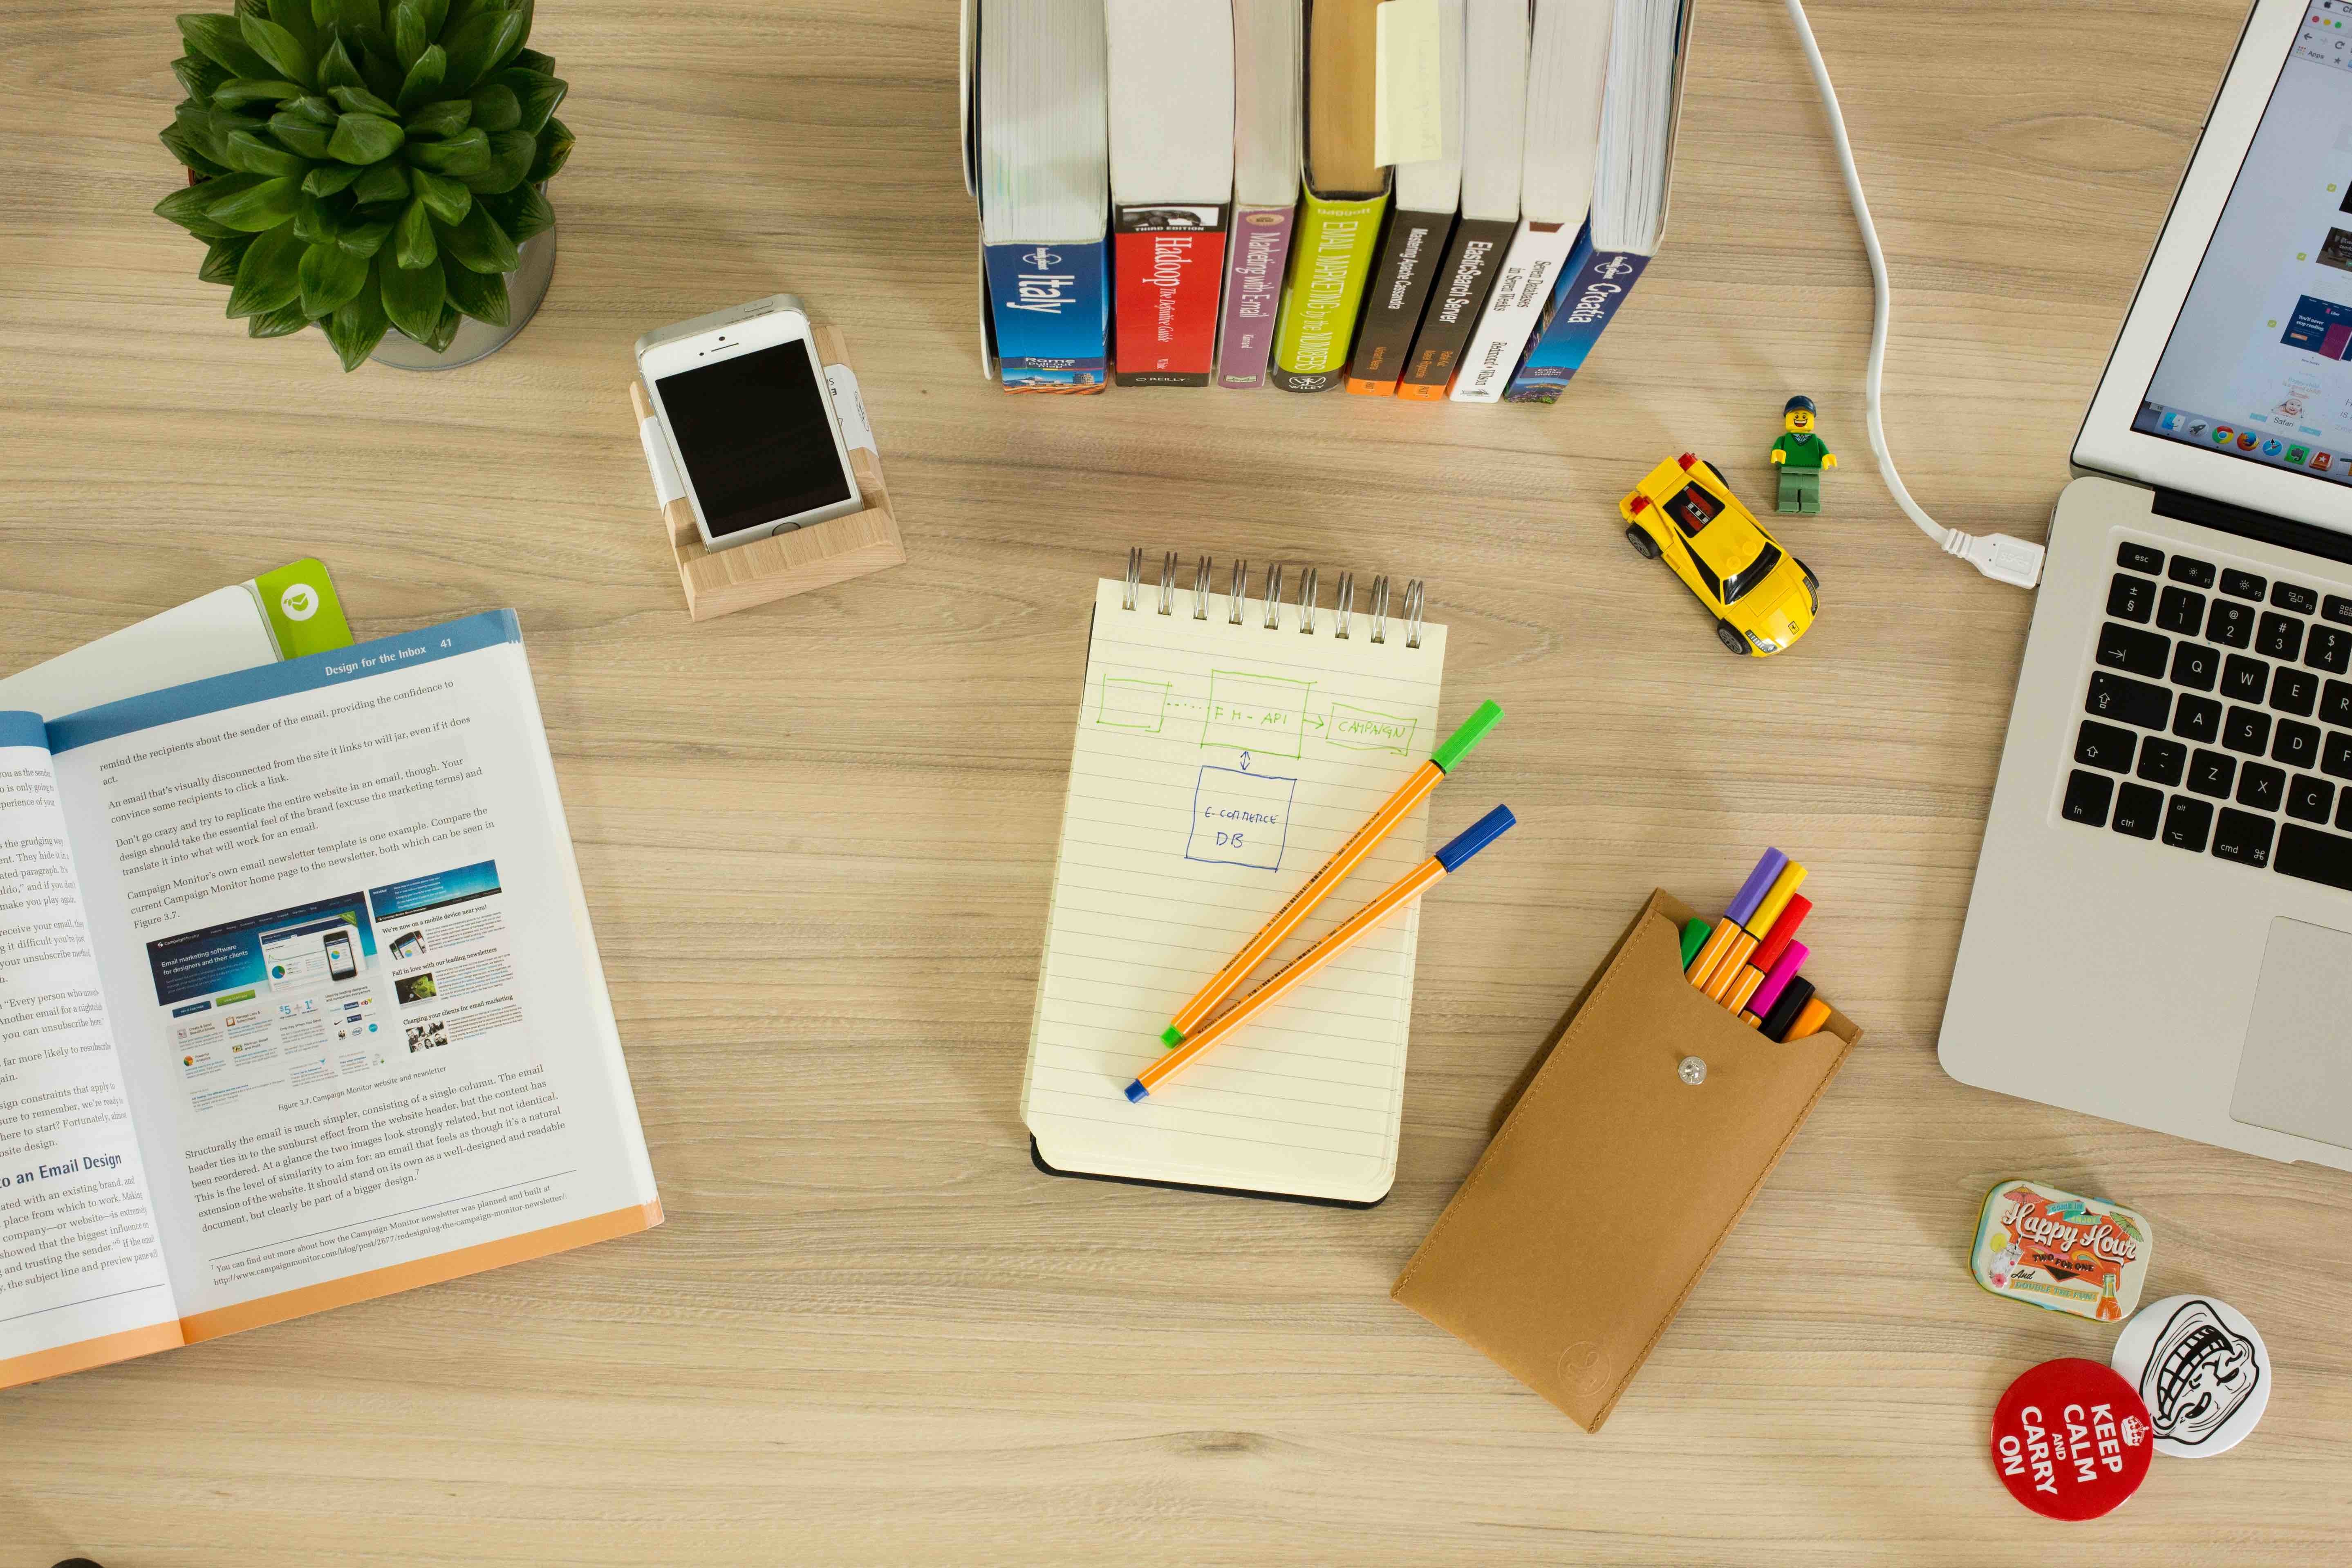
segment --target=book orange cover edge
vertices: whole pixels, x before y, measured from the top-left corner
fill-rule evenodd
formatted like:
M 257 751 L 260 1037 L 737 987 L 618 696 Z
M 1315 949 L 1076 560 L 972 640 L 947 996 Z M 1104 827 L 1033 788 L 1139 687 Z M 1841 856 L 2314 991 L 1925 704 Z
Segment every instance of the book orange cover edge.
M 509 1237 L 303 1287 L 184 1319 L 180 1324 L 190 1344 L 549 1256 L 652 1228 L 664 1221 L 657 1200 Z

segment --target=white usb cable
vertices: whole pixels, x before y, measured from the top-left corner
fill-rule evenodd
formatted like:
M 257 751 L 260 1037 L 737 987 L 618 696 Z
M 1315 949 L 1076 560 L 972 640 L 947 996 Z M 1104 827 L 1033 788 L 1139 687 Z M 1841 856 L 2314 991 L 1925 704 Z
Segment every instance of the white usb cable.
M 1869 442 L 1886 485 L 1901 510 L 1946 552 L 1967 560 L 1984 575 L 2027 589 L 2036 587 L 2042 571 L 2044 548 L 2001 533 L 1979 537 L 1937 523 L 1912 498 L 1899 476 L 1885 442 L 1881 410 L 1883 368 L 1891 312 L 1891 287 L 1879 240 L 1858 174 L 1836 93 L 1801 0 L 1785 2 L 1822 99 L 1851 205 L 1867 256 L 1874 286 L 1874 306 L 1866 375 L 1866 421 Z

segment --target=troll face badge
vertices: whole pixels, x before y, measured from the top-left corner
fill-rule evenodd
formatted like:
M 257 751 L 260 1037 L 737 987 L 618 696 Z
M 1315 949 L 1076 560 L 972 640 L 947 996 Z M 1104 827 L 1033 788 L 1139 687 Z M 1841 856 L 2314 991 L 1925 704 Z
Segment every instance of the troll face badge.
M 2148 1408 L 2158 1451 L 2174 1457 L 2206 1458 L 2234 1447 L 2252 1428 L 2266 1410 L 2272 1374 L 2267 1349 L 2252 1324 L 2228 1304 L 2203 1296 L 2176 1296 L 2150 1304 L 2131 1321 L 2118 1340 L 2112 1361 L 2113 1368 L 2135 1386 Z

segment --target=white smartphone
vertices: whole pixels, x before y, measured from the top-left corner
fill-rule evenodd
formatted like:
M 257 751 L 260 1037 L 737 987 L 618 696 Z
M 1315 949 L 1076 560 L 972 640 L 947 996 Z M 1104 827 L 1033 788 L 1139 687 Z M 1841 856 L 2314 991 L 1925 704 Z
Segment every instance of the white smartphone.
M 639 372 L 677 466 L 700 537 L 710 551 L 730 548 L 860 510 L 864 504 L 808 321 L 795 296 L 778 295 L 651 331 L 635 345 Z

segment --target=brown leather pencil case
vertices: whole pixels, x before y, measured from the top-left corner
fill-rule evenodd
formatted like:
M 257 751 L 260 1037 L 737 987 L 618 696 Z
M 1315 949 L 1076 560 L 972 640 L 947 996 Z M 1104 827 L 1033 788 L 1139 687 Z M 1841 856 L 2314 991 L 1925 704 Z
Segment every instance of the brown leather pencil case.
M 1819 1035 L 1776 1044 L 1710 1000 L 1683 977 L 1679 932 L 1696 912 L 1656 891 L 1585 992 L 1508 1117 L 1393 1287 L 1393 1297 L 1486 1354 L 1590 1431 L 1597 1432 L 1860 1037 L 1859 1028 L 1835 1011 Z M 1681 1067 L 1691 1057 L 1706 1064 L 1703 1082 L 1686 1082 Z

